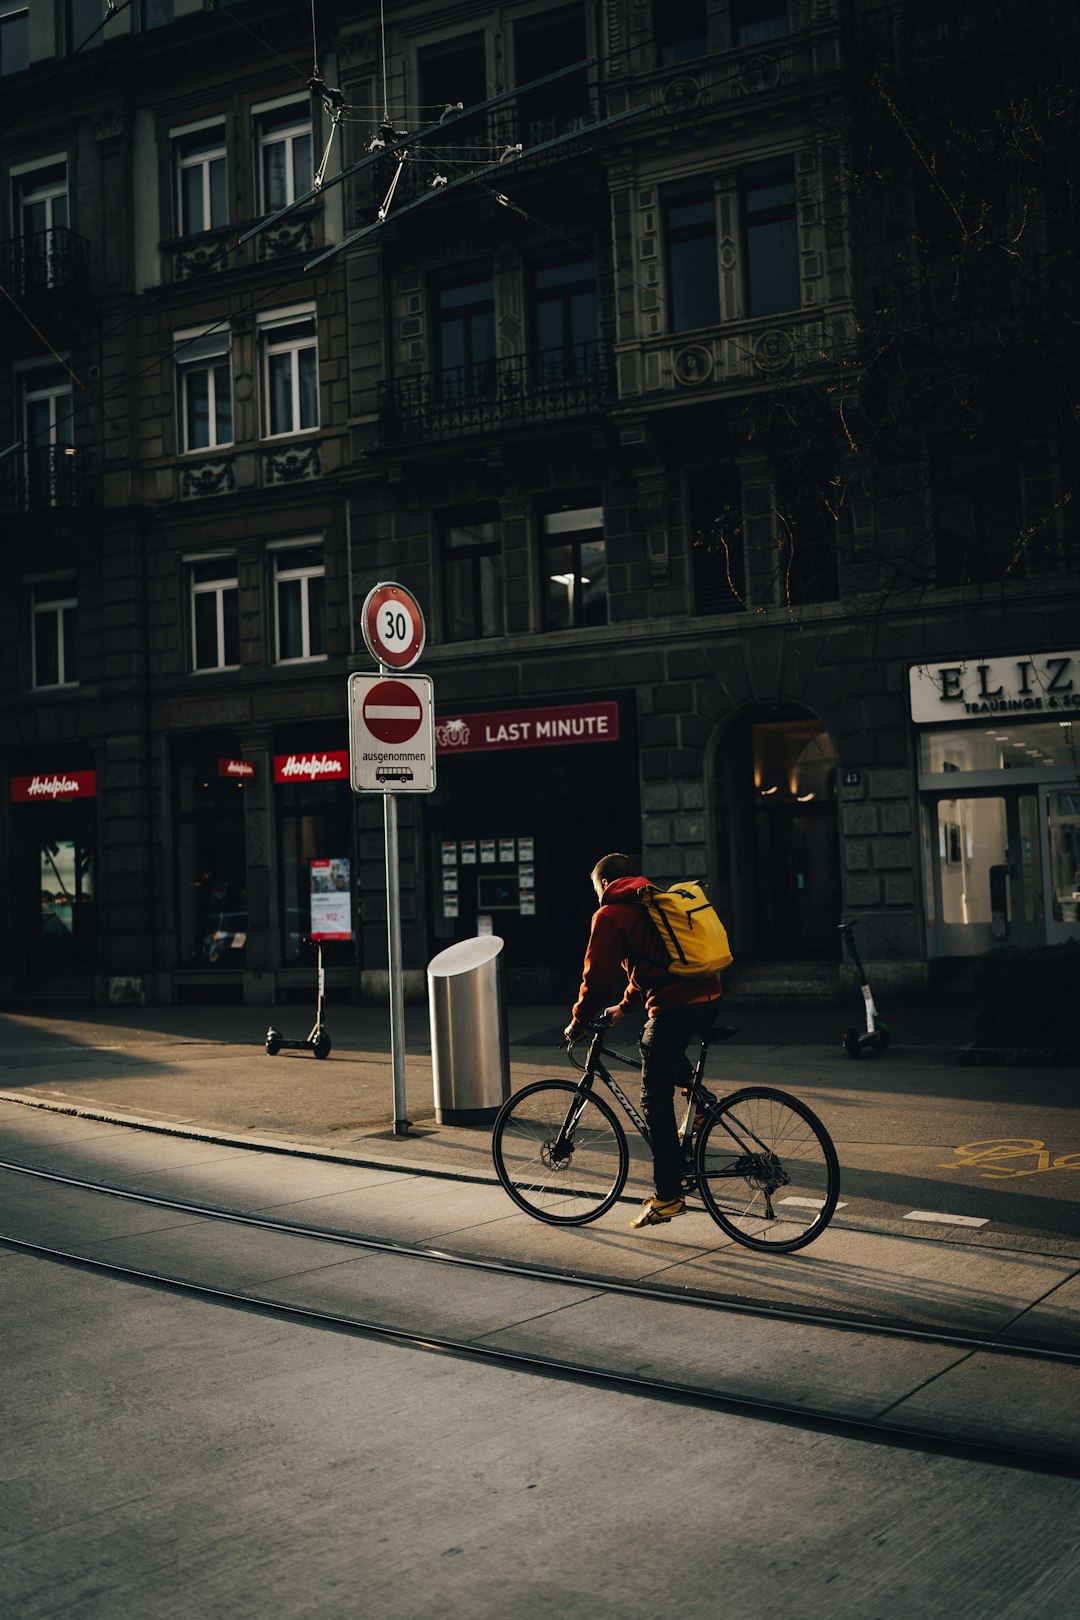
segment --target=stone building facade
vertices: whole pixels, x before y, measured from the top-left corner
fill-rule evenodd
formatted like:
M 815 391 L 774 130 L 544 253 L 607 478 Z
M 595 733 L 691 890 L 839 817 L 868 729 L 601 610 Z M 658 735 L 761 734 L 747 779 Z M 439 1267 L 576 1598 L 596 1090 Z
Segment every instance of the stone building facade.
M 81 49 L 85 5 L 28 18 L 26 62 L 10 69 L 10 123 L 0 142 L 9 278 L 5 510 L 0 648 L 0 852 L 12 901 L 0 945 L 0 998 L 57 991 L 164 1001 L 217 995 L 264 1004 L 310 985 L 311 862 L 345 863 L 354 939 L 329 948 L 330 982 L 341 991 L 382 993 L 386 959 L 382 803 L 348 790 L 347 674 L 372 667 L 358 630 L 365 596 L 378 580 L 399 580 L 425 607 L 439 742 L 437 791 L 399 797 L 404 957 L 415 990 L 434 951 L 481 928 L 504 935 L 510 992 L 524 998 L 569 995 L 592 900 L 586 873 L 600 853 L 623 847 L 659 882 L 703 876 L 728 922 L 739 970 L 828 991 L 839 984 L 838 922 L 853 917 L 874 983 L 908 989 L 1002 941 L 1036 944 L 1076 935 L 1080 879 L 1078 582 L 1066 445 L 1035 420 L 1011 463 L 974 436 L 952 445 L 953 407 L 866 363 L 884 311 L 930 295 L 937 264 L 903 160 L 867 184 L 856 128 L 870 65 L 895 74 L 924 45 L 917 6 L 842 7 L 834 0 L 439 6 L 419 0 L 381 16 L 321 1 L 312 20 L 279 0 L 179 1 L 115 16 Z M 1014 502 L 1010 566 L 990 563 Z M 59 73 L 67 87 L 62 110 L 39 91 Z M 429 124 L 401 164 L 390 146 Z M 325 188 L 311 181 L 329 144 Z

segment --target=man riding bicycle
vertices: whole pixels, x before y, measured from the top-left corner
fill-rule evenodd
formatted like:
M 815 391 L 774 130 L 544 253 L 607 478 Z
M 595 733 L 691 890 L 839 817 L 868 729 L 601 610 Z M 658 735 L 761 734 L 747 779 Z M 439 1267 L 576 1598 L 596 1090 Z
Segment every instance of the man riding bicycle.
M 639 1044 L 642 1062 L 642 1109 L 652 1146 L 655 1191 L 631 1224 L 635 1228 L 668 1222 L 686 1209 L 683 1194 L 684 1167 L 674 1108 L 674 1087 L 688 1085 L 692 1069 L 685 1055 L 687 1044 L 713 1024 L 721 994 L 721 980 L 716 972 L 700 978 L 678 978 L 662 966 L 655 928 L 639 897 L 650 881 L 634 872 L 634 865 L 625 854 L 613 853 L 600 858 L 590 876 L 598 900 L 584 961 L 581 987 L 564 1037 L 574 1043 L 602 1013 L 614 1022 L 624 1017 L 640 994 L 647 1017 Z M 628 981 L 620 1003 L 603 1008 L 621 967 Z

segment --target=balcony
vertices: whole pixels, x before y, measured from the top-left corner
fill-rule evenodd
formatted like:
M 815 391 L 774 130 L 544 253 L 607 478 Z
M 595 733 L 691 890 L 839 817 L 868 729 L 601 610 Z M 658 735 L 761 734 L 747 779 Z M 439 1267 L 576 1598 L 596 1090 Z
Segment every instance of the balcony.
M 614 370 L 609 346 L 594 342 L 532 355 L 510 356 L 379 384 L 379 439 L 383 448 L 508 430 L 600 414 L 614 402 Z
M 90 242 L 65 227 L 55 227 L 27 236 L 0 242 L 0 281 L 18 296 L 37 295 L 58 295 L 86 299 L 90 283 Z
M 96 505 L 93 456 L 72 447 L 57 445 L 11 453 L 0 462 L 0 514 L 40 514 L 50 511 L 85 511 Z

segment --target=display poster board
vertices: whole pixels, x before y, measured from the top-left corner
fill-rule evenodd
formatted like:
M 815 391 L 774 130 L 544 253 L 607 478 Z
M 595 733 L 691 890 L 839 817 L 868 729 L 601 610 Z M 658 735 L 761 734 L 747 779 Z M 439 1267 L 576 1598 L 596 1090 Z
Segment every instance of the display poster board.
M 350 862 L 348 858 L 327 858 L 311 860 L 310 912 L 311 916 L 311 938 L 315 941 L 351 941 L 353 937 Z

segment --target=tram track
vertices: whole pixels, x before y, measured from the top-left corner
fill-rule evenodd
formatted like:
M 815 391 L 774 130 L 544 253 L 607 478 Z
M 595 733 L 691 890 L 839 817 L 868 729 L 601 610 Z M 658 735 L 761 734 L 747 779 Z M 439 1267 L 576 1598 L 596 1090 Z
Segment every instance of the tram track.
M 887 1416 L 900 1401 L 869 1417 L 771 1394 L 767 1397 L 723 1384 L 600 1365 L 578 1355 L 482 1342 L 489 1334 L 466 1336 L 379 1321 L 359 1310 L 337 1310 L 299 1304 L 265 1283 L 238 1288 L 223 1285 L 210 1260 L 208 1276 L 183 1276 L 167 1267 L 126 1264 L 91 1251 L 95 1245 L 42 1240 L 27 1231 L 13 1232 L 6 1214 L 0 1214 L 0 1246 L 57 1263 L 72 1265 L 142 1286 L 164 1289 L 231 1308 L 259 1311 L 328 1331 L 347 1332 L 410 1348 L 510 1368 L 535 1375 L 615 1389 L 641 1397 L 725 1411 L 760 1420 L 915 1450 L 947 1454 L 1041 1472 L 1080 1477 L 1080 1454 L 1029 1439 L 994 1441 L 954 1425 L 926 1426 Z M 245 1229 L 267 1239 L 304 1239 L 327 1247 L 327 1253 L 387 1256 L 408 1264 L 433 1265 L 552 1289 L 551 1308 L 529 1307 L 539 1317 L 554 1319 L 570 1305 L 622 1298 L 678 1307 L 707 1319 L 752 1319 L 773 1325 L 836 1335 L 837 1356 L 842 1340 L 917 1345 L 957 1353 L 948 1372 L 974 1358 L 1007 1359 L 1011 1366 L 1041 1364 L 1075 1380 L 1080 1351 L 961 1331 L 886 1324 L 863 1318 L 753 1302 L 453 1253 L 449 1250 L 362 1235 L 148 1192 L 0 1159 L 0 1179 L 28 1178 L 81 1197 L 115 1200 L 182 1217 L 179 1230 L 190 1221 Z M 627 1359 L 641 1363 L 641 1353 L 629 1344 Z

